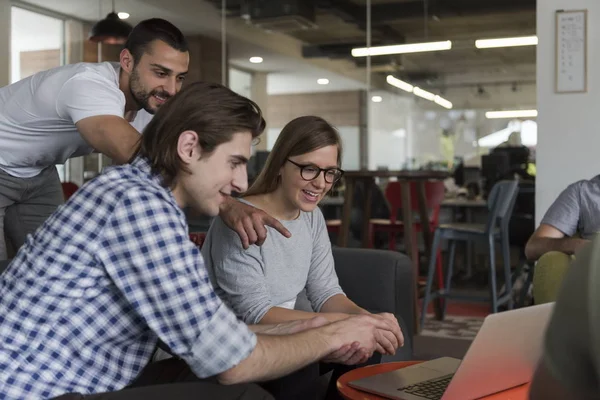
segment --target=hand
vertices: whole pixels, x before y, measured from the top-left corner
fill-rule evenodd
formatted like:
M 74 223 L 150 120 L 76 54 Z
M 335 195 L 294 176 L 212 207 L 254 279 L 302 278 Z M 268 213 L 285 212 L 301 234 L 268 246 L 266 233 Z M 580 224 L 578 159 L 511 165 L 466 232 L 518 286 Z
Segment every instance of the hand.
M 329 363 L 334 363 L 348 365 L 353 365 L 360 364 L 365 362 L 371 357 L 372 353 L 370 353 L 364 349 L 360 348 L 360 342 L 355 342 L 350 345 L 345 345 L 338 349 L 327 356 L 321 361 Z
M 237 233 L 241 240 L 243 248 L 246 249 L 252 244 L 262 245 L 266 239 L 267 235 L 267 231 L 266 226 L 270 226 L 287 238 L 291 237 L 291 233 L 276 219 L 259 209 L 233 199 L 229 199 L 222 204 L 221 209 L 220 216 L 226 225 Z
M 379 313 L 372 316 L 383 319 L 388 322 L 389 330 L 384 329 L 380 329 L 380 334 L 378 337 L 378 346 L 377 351 L 383 354 L 388 354 L 393 355 L 398 347 L 402 347 L 404 344 L 404 339 L 403 334 L 396 318 L 392 313 Z
M 359 347 L 365 351 L 369 357 L 377 348 L 378 342 L 383 342 L 381 330 L 389 331 L 393 330 L 392 324 L 385 318 L 378 316 L 365 314 L 354 315 L 342 320 L 327 325 L 322 328 L 324 338 L 328 343 L 332 352 L 336 351 L 346 345 L 350 345 L 355 342 L 359 342 Z

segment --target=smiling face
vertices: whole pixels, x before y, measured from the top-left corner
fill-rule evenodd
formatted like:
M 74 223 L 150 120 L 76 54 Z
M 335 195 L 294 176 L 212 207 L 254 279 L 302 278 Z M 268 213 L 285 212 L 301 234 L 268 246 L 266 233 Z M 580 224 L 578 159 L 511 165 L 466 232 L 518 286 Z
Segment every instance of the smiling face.
M 252 136 L 250 132 L 235 133 L 230 141 L 220 144 L 209 154 L 203 154 L 198 142 L 198 135 L 192 131 L 186 131 L 180 135 L 178 143 L 178 155 L 189 172 L 181 171 L 178 176 L 173 193 L 179 205 L 183 208 L 188 206 L 204 215 L 215 216 L 219 214 L 220 206 L 233 191 L 242 192 L 247 189 L 247 162 L 250 156 Z
M 323 169 L 334 168 L 338 168 L 338 146 L 334 145 L 329 145 L 305 154 L 289 157 L 290 162 L 286 162 L 280 170 L 280 184 L 277 190 L 286 203 L 287 208 L 291 211 L 292 209 L 310 212 L 316 208 L 320 200 L 324 197 L 334 184 L 326 182 L 324 172 L 320 172 L 315 179 L 308 181 L 304 179 L 301 174 L 301 168 L 293 163 L 303 166 L 309 165 Z
M 159 107 L 180 90 L 188 70 L 189 58 L 189 53 L 177 50 L 160 40 L 154 40 L 134 65 L 130 73 L 129 82 L 129 88 L 132 97 L 139 107 L 144 109 L 151 114 L 155 113 Z

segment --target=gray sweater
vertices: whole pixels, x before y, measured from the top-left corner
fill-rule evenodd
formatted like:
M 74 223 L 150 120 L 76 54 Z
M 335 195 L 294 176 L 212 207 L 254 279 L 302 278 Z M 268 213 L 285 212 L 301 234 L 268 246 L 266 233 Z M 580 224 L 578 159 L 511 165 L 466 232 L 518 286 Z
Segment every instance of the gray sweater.
M 343 294 L 335 271 L 331 247 L 324 218 L 319 208 L 309 213 L 301 212 L 298 219 L 291 221 L 280 221 L 292 234 L 291 238 L 286 238 L 273 229 L 268 227 L 267 239 L 262 246 L 251 245 L 249 249 L 244 250 L 238 235 L 227 227 L 219 217 L 214 219 L 202 248 L 202 252 L 209 275 L 217 293 L 233 310 L 237 316 L 249 324 L 257 324 L 271 307 L 275 306 L 293 309 L 298 296 L 304 289 L 313 309 L 318 312 L 328 299 L 337 294 Z

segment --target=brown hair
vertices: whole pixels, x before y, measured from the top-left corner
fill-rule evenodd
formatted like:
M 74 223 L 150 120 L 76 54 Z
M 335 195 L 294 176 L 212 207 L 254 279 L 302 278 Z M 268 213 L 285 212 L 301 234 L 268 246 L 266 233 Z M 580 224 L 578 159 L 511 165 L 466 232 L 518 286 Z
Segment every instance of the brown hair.
M 180 30 L 171 23 L 163 19 L 157 18 L 152 18 L 140 22 L 134 27 L 128 37 L 124 47 L 129 50 L 133 57 L 135 63 L 138 63 L 143 54 L 147 52 L 151 43 L 156 40 L 161 40 L 173 48 L 181 52 L 188 52 L 188 44 L 185 37 Z
M 337 164 L 341 166 L 342 148 L 342 144 L 339 134 L 335 128 L 321 117 L 313 116 L 304 116 L 295 119 L 288 123 L 283 129 L 278 137 L 274 146 L 268 157 L 262 170 L 252 185 L 244 195 L 245 196 L 257 195 L 270 193 L 276 190 L 279 184 L 279 173 L 281 168 L 286 162 L 289 157 L 301 155 L 314 151 L 327 146 L 334 145 L 338 147 Z
M 180 134 L 189 130 L 196 132 L 199 138 L 199 143 L 203 154 L 210 156 L 216 147 L 231 140 L 234 134 L 240 132 L 251 132 L 253 139 L 260 135 L 265 129 L 265 121 L 257 104 L 219 84 L 213 83 L 195 82 L 187 85 L 178 93 L 161 106 L 151 121 L 146 127 L 140 139 L 139 146 L 132 159 L 138 156 L 148 157 L 153 172 L 162 175 L 164 187 L 171 187 L 175 182 L 177 174 L 181 171 L 189 172 L 178 156 L 177 149 Z

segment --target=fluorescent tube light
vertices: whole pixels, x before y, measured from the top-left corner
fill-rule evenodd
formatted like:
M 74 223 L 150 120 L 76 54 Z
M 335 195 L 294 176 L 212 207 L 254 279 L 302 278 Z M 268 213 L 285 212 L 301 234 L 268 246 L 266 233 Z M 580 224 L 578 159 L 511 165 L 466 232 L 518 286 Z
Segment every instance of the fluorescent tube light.
M 383 101 L 383 98 L 380 96 L 375 95 L 377 96 L 372 96 L 372 101 L 376 103 L 379 103 Z
M 537 36 L 526 36 L 524 37 L 501 38 L 493 39 L 482 39 L 474 41 L 477 48 L 489 48 L 508 47 L 538 45 L 538 40 Z
M 388 75 L 386 79 L 387 83 L 402 90 L 412 93 L 414 86 L 410 84 L 394 77 L 395 76 L 389 75 Z
M 438 95 L 436 95 L 434 99 L 434 102 L 439 105 L 447 109 L 452 109 L 453 106 L 451 102 L 445 99 Z
M 329 79 L 325 78 L 319 78 L 317 81 L 318 84 L 321 85 L 325 85 L 329 84 Z
M 452 46 L 452 42 L 448 40 L 448 41 L 433 42 L 406 44 L 372 47 L 356 48 L 352 49 L 351 53 L 353 57 L 364 57 L 368 55 L 375 56 L 393 54 L 403 54 L 410 53 L 434 51 L 449 50 Z
M 486 118 L 490 119 L 511 118 L 522 118 L 533 117 L 531 118 L 537 117 L 538 113 L 537 110 L 512 110 L 508 111 L 490 111 L 485 113 Z
M 434 101 L 436 95 L 432 93 L 419 88 L 420 87 L 414 87 L 413 92 L 414 94 L 418 96 L 426 99 L 430 101 Z

